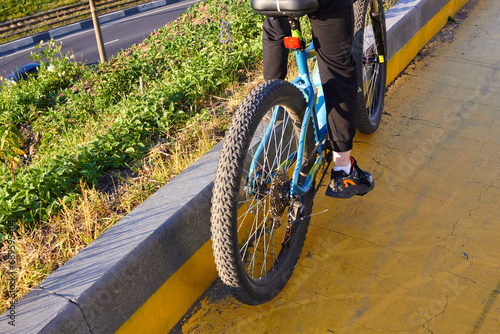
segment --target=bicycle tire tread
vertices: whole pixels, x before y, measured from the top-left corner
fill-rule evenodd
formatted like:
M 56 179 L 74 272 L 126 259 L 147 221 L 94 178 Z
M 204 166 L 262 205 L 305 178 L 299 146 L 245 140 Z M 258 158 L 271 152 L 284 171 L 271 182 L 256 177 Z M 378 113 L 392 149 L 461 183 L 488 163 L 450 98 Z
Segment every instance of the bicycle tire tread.
M 305 109 L 305 99 L 298 89 L 289 83 L 282 80 L 270 80 L 256 87 L 244 100 L 235 114 L 231 125 L 227 132 L 219 159 L 213 191 L 211 215 L 211 228 L 214 256 L 220 279 L 231 289 L 231 293 L 241 302 L 251 305 L 259 304 L 272 298 L 280 291 L 268 291 L 268 296 L 261 298 L 249 291 L 249 281 L 242 267 L 238 247 L 238 240 L 235 226 L 237 219 L 235 207 L 231 205 L 238 193 L 239 187 L 238 181 L 241 175 L 241 164 L 249 144 L 247 138 L 265 114 L 265 106 L 275 103 L 277 92 L 285 92 L 285 98 L 291 100 L 286 102 L 293 105 L 295 109 Z M 291 275 L 300 254 L 307 230 L 307 225 L 302 239 L 295 245 L 300 250 L 288 261 L 294 265 L 281 273 L 280 282 L 286 282 Z M 285 285 L 280 283 L 280 290 Z

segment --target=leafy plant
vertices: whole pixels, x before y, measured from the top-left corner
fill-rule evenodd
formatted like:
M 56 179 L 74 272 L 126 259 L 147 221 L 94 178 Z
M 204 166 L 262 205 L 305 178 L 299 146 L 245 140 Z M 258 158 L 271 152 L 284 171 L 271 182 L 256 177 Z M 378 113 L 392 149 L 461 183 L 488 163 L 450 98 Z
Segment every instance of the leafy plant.
M 213 97 L 222 93 L 261 61 L 260 26 L 262 18 L 253 13 L 247 1 L 231 0 L 208 0 L 192 7 L 176 21 L 159 30 L 142 43 L 120 53 L 108 62 L 95 67 L 84 66 L 70 53 L 62 54 L 61 45 L 51 40 L 40 44 L 39 51 L 31 57 L 41 65 L 38 76 L 0 92 L 0 124 L 11 124 L 10 129 L 31 128 L 30 152 L 37 152 L 17 161 L 16 169 L 0 166 L 0 171 L 12 171 L 10 181 L 0 182 L 0 232 L 11 220 L 27 227 L 42 223 L 60 210 L 66 202 L 81 193 L 80 182 L 96 188 L 106 172 L 115 169 L 132 169 L 141 164 L 149 149 L 159 142 L 166 142 L 196 116 Z M 221 42 L 221 29 L 227 38 L 227 42 Z

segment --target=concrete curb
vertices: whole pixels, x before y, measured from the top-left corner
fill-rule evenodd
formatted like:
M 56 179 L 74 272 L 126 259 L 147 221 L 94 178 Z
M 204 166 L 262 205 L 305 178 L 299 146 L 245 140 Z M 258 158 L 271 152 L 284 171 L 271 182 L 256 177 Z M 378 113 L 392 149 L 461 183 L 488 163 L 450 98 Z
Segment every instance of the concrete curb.
M 390 59 L 405 45 L 416 35 L 418 31 L 428 23 L 450 0 L 435 0 L 431 1 L 413 0 L 409 0 L 405 1 L 401 1 L 387 12 L 387 37 L 389 42 L 388 45 L 388 59 Z
M 93 28 L 93 24 L 91 19 L 71 24 L 67 26 L 57 28 L 41 33 L 10 42 L 6 43 L 0 45 L 0 55 L 6 53 L 16 51 L 32 45 L 40 43 L 40 41 L 44 41 L 59 37 L 78 31 Z M 103 15 L 99 17 L 99 22 L 102 24 L 128 16 L 182 1 L 180 0 L 159 0 L 143 4 L 130 8 Z
M 81 252 L 56 271 L 14 305 L 14 309 L 3 313 L 0 317 L 0 333 L 135 333 L 139 332 L 162 333 L 169 331 L 216 277 L 215 267 L 211 253 L 209 223 L 212 182 L 221 145 L 220 143 L 208 153 L 145 201 Z M 402 0 L 387 13 L 389 60 L 388 82 L 392 81 L 431 37 L 444 26 L 449 15 L 454 15 L 468 0 Z M 14 317 L 15 326 L 8 325 Z

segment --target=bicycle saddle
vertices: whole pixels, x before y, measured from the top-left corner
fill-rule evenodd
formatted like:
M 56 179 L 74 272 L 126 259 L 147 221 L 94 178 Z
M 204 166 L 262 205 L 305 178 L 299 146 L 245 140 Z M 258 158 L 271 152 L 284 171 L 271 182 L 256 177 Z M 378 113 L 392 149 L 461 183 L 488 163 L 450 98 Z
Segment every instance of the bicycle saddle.
M 270 17 L 278 18 L 283 17 L 300 17 L 315 12 L 319 7 L 319 0 L 251 0 L 251 7 L 257 14 L 261 14 Z

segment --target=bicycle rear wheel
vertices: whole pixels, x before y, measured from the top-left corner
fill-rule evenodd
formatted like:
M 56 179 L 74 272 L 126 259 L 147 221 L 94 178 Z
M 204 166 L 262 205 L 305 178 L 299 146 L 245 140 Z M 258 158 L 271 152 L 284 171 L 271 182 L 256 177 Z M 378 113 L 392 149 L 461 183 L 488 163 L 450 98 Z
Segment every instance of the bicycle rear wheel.
M 234 296 L 242 302 L 253 305 L 263 303 L 273 298 L 284 286 L 291 275 L 300 254 L 308 227 L 308 216 L 312 208 L 313 190 L 295 199 L 290 198 L 291 175 L 295 166 L 301 126 L 306 103 L 302 93 L 294 85 L 282 80 L 271 80 L 255 88 L 245 99 L 238 110 L 226 135 L 220 156 L 214 184 L 211 215 L 211 228 L 214 254 L 219 276 L 225 284 L 230 287 Z M 295 215 L 288 243 L 282 244 L 289 222 L 288 215 Z M 252 173 L 250 167 L 260 142 L 265 144 Z M 278 107 L 279 112 L 270 130 L 270 136 L 264 135 L 272 118 L 271 111 Z M 311 136 L 307 136 L 305 147 L 311 147 Z
M 376 131 L 380 123 L 384 104 L 385 91 L 386 85 L 386 73 L 387 69 L 386 58 L 387 53 L 386 46 L 386 33 L 385 18 L 382 0 L 358 0 L 354 2 L 355 30 L 353 46 L 353 53 L 356 63 L 358 78 L 357 117 L 357 128 L 361 133 L 370 134 Z

